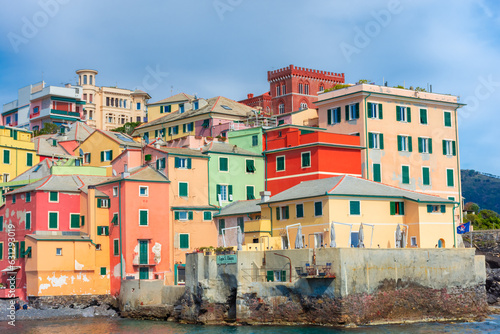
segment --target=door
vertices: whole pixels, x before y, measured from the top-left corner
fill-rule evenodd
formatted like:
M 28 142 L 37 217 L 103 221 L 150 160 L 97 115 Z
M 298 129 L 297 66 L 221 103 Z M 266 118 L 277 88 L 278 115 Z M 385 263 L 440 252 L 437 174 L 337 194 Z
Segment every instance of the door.
M 140 240 L 139 243 L 140 247 L 140 251 L 139 264 L 148 264 L 148 241 L 144 240 Z
M 149 268 L 147 267 L 140 267 L 139 270 L 139 279 L 149 279 Z

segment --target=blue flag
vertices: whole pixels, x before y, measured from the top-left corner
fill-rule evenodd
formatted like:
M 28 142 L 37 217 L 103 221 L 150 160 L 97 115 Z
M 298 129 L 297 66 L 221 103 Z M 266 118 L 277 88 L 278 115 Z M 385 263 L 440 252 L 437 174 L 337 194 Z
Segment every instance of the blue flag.
M 469 222 L 462 224 L 457 227 L 457 234 L 463 234 L 470 231 L 470 220 Z

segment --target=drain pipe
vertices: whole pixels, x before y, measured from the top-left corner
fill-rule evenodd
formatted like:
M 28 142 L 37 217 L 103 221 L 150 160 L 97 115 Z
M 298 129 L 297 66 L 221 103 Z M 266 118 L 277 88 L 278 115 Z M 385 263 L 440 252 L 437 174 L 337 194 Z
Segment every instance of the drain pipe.
M 292 280 L 292 266 L 291 259 L 288 257 L 287 256 L 276 253 L 273 254 L 275 255 L 287 258 L 289 261 L 289 271 L 290 269 L 289 281 L 291 284 Z
M 369 167 L 368 144 L 368 139 L 367 120 L 367 98 L 368 98 L 372 95 L 371 91 L 364 99 L 364 115 L 365 123 L 364 121 L 365 135 L 365 144 L 366 160 L 365 164 L 366 170 L 366 179 L 369 180 Z

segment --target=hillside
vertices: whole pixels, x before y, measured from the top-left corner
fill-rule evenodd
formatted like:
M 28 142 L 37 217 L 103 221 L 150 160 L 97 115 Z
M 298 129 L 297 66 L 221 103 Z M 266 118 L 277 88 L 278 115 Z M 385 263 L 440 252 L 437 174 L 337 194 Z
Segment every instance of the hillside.
M 461 170 L 462 190 L 463 195 L 465 198 L 465 202 L 473 202 L 478 204 L 481 209 L 488 209 L 496 212 L 500 212 L 500 177 L 494 175 L 486 174 L 472 170 Z

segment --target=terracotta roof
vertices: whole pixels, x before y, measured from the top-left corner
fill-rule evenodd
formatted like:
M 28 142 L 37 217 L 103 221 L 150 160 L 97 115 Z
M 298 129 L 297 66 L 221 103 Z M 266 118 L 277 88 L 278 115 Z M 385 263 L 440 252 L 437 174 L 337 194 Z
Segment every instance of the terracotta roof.
M 241 148 L 236 145 L 231 144 L 224 142 L 220 142 L 212 141 L 212 142 L 202 147 L 201 152 L 204 153 L 210 153 L 233 154 L 246 155 L 262 157 L 262 154 L 257 153 L 246 150 Z
M 254 200 L 242 200 L 231 203 L 222 208 L 220 212 L 214 215 L 214 217 L 226 216 L 241 215 L 253 213 L 261 212 L 261 208 L 259 204 L 261 201 L 259 198 Z
M 177 94 L 172 96 L 156 102 L 150 103 L 147 105 L 154 105 L 158 104 L 171 103 L 187 101 L 187 102 L 191 101 L 195 99 L 195 97 L 191 95 L 183 93 L 179 93 Z

